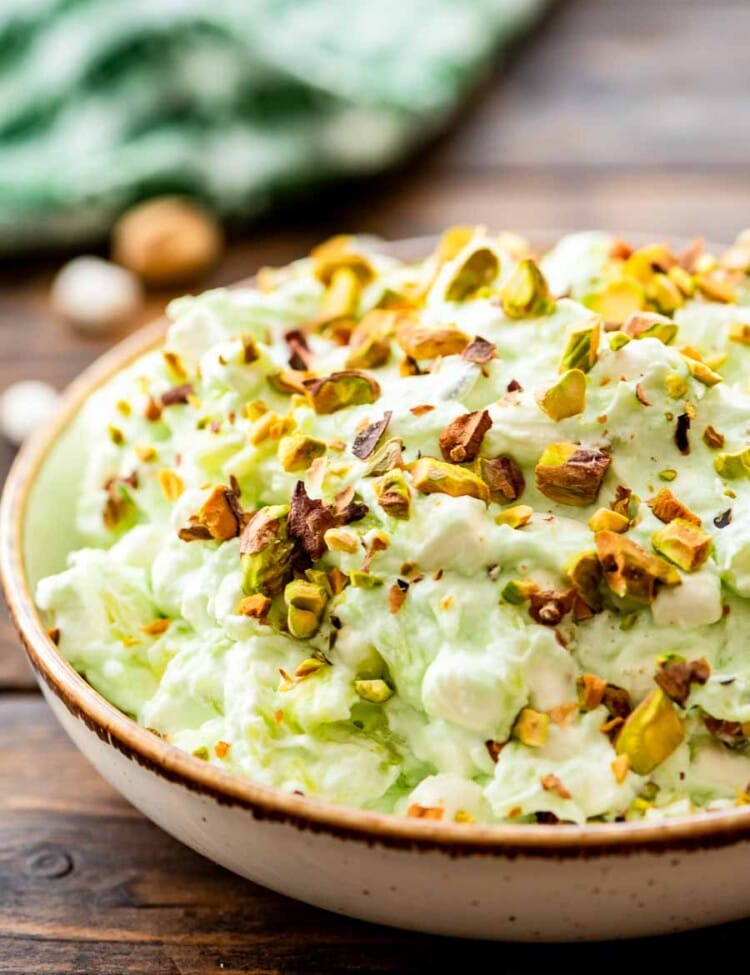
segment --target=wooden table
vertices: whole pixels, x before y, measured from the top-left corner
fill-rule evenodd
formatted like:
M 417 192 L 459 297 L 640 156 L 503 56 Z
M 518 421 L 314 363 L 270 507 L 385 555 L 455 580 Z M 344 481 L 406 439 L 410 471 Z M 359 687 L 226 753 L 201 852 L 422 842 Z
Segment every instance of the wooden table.
M 750 121 L 748 117 L 750 6 L 742 0 L 572 0 L 560 3 L 540 30 L 475 98 L 453 132 L 398 173 L 361 186 L 333 192 L 249 232 L 235 242 L 209 284 L 227 282 L 250 273 L 261 263 L 278 263 L 302 254 L 315 240 L 343 227 L 393 237 L 431 232 L 451 222 L 479 222 L 498 228 L 607 227 L 728 239 L 750 219 Z M 745 923 L 643 944 L 561 947 L 464 944 L 386 930 L 326 914 L 280 897 L 228 874 L 172 840 L 132 809 L 93 771 L 62 734 L 39 695 L 5 616 L 0 621 L 0 973 L 105 973 L 318 972 L 404 972 L 486 966 L 494 971 L 536 973 L 612 967 L 613 959 L 633 971 L 660 958 L 677 963 L 708 947 L 724 957 L 744 949 Z M 0 269 L 0 388 L 21 377 L 43 377 L 61 387 L 104 348 L 104 343 L 78 338 L 51 317 L 45 298 L 54 263 L 26 263 Z M 145 318 L 158 314 L 168 295 L 153 295 Z M 11 451 L 2 447 L 3 473 Z

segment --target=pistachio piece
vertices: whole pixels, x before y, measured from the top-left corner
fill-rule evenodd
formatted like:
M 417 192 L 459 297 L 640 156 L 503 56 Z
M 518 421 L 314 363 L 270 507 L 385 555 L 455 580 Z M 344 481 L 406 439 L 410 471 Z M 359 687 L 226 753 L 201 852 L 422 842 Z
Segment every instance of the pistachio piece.
M 238 502 L 236 487 L 236 481 L 232 487 L 221 485 L 214 488 L 194 517 L 198 525 L 206 528 L 211 538 L 222 540 L 228 540 L 239 535 L 243 521 L 243 514 Z
M 475 467 L 475 471 L 488 486 L 491 500 L 500 503 L 506 503 L 518 500 L 525 490 L 525 478 L 520 468 L 513 458 L 509 456 L 502 456 L 495 458 L 478 458 Z
M 625 346 L 631 341 L 630 337 L 626 335 L 621 331 L 614 331 L 609 338 L 609 346 L 612 351 L 617 352 Z
M 623 327 L 623 332 L 633 339 L 655 338 L 667 346 L 673 341 L 678 331 L 678 326 L 670 319 L 660 314 L 643 312 L 638 312 L 633 314 L 628 318 Z
M 271 607 L 272 601 L 268 597 L 261 593 L 256 593 L 243 597 L 240 601 L 236 610 L 237 614 L 259 619 L 265 619 Z
M 712 669 L 704 657 L 690 662 L 682 660 L 666 660 L 662 662 L 653 679 L 669 698 L 684 707 L 690 693 L 692 684 L 706 685 Z
M 657 273 L 652 278 L 646 288 L 646 294 L 649 301 L 663 314 L 672 314 L 684 304 L 685 298 L 679 287 L 671 277 L 663 273 Z
M 534 621 L 544 626 L 557 626 L 562 620 L 564 616 L 572 610 L 573 604 L 574 591 L 561 593 L 550 590 L 543 590 L 537 589 L 529 594 L 529 614 Z
M 355 691 L 362 699 L 369 702 L 378 704 L 386 702 L 394 693 L 392 688 L 382 679 L 359 679 L 354 682 Z
M 300 639 L 308 639 L 318 630 L 328 597 L 326 589 L 319 585 L 302 579 L 297 579 L 288 583 L 284 589 L 284 600 L 288 608 L 287 623 L 290 633 Z
M 371 282 L 375 275 L 375 270 L 369 260 L 363 255 L 353 250 L 357 243 L 356 239 L 350 235 L 339 234 L 332 237 L 313 248 L 310 254 L 313 273 L 323 285 L 330 286 L 336 273 L 343 268 L 348 269 L 357 279 L 360 285 L 365 286 Z
M 361 460 L 365 460 L 373 454 L 381 438 L 387 429 L 393 415 L 389 409 L 383 415 L 383 419 L 369 424 L 357 434 L 352 445 L 352 453 Z
M 668 488 L 662 488 L 654 498 L 650 499 L 647 503 L 657 518 L 666 524 L 678 517 L 694 525 L 701 525 L 701 518 L 695 514 L 685 505 L 676 498 Z
M 731 304 L 736 301 L 736 297 L 735 290 L 728 281 L 719 277 L 715 274 L 706 273 L 696 274 L 695 281 L 695 285 L 701 293 L 703 297 L 712 302 Z
M 478 365 L 484 365 L 496 357 L 496 348 L 495 344 L 477 335 L 462 352 L 462 357 L 468 361 Z
M 684 726 L 672 702 L 660 688 L 649 693 L 626 719 L 615 745 L 616 754 L 629 756 L 631 769 L 639 775 L 648 775 L 660 764 L 673 753 L 683 740 L 685 736 Z
M 710 424 L 706 426 L 703 435 L 704 443 L 711 449 L 721 449 L 725 444 L 725 437 Z
M 536 748 L 543 747 L 546 743 L 548 735 L 549 718 L 547 714 L 525 707 L 520 713 L 512 729 L 512 736 L 527 746 Z
M 530 599 L 533 594 L 539 591 L 539 586 L 531 580 L 509 580 L 504 587 L 501 593 L 501 597 L 504 601 L 514 605 L 521 605 Z
M 628 537 L 610 531 L 599 531 L 595 537 L 597 552 L 604 579 L 612 593 L 616 596 L 630 601 L 637 605 L 649 604 L 653 601 L 660 586 L 675 586 L 681 584 L 681 578 L 676 569 L 664 560 L 648 552 Z
M 723 452 L 717 455 L 714 460 L 714 469 L 720 477 L 727 479 L 734 479 L 750 476 L 750 446 L 733 452 Z
M 599 508 L 589 519 L 588 526 L 593 533 L 605 530 L 621 533 L 627 531 L 630 524 L 628 517 L 616 511 L 606 508 Z
M 508 317 L 518 319 L 538 317 L 550 313 L 555 306 L 546 280 L 538 266 L 531 258 L 525 258 L 520 261 L 503 285 L 500 291 L 500 297 L 503 310 Z
M 295 543 L 288 533 L 289 505 L 274 505 L 262 508 L 251 517 L 240 536 L 240 549 L 243 574 L 242 589 L 248 596 L 258 592 L 272 597 L 281 592 L 291 568 L 291 562 Z
M 326 550 L 325 535 L 328 529 L 362 519 L 368 512 L 367 506 L 353 500 L 353 489 L 344 492 L 336 498 L 333 503 L 311 498 L 307 494 L 303 481 L 298 481 L 293 492 L 289 512 L 288 527 L 290 536 L 298 541 L 309 557 L 314 560 L 320 559 Z
M 391 357 L 391 339 L 400 316 L 395 310 L 375 309 L 365 315 L 351 334 L 349 345 L 350 349 L 346 364 L 347 369 L 377 368 L 386 364 Z
M 470 337 L 454 326 L 435 326 L 421 324 L 418 320 L 406 318 L 397 328 L 396 339 L 398 344 L 408 358 L 416 360 L 461 354 L 470 342 Z
M 491 493 L 486 483 L 479 477 L 467 469 L 429 457 L 422 457 L 410 466 L 414 487 L 422 493 L 442 493 L 454 497 L 469 496 L 488 503 Z
M 350 267 L 342 266 L 333 271 L 317 315 L 312 323 L 318 328 L 339 318 L 349 318 L 355 315 L 358 307 L 361 293 L 361 282 L 355 270 Z
M 580 597 L 593 612 L 600 612 L 603 607 L 600 585 L 602 580 L 602 570 L 596 551 L 587 551 L 571 557 L 563 567 L 563 575 L 572 585 Z
M 750 323 L 734 323 L 730 328 L 728 338 L 732 341 L 741 344 L 750 345 Z
M 306 470 L 315 458 L 324 456 L 327 448 L 325 443 L 313 437 L 304 434 L 296 433 L 284 437 L 279 441 L 278 452 L 279 463 L 285 472 L 292 472 Z
M 535 399 L 540 408 L 555 422 L 582 413 L 585 408 L 586 400 L 586 376 L 580 369 L 571 369 L 562 374 L 557 382 L 535 393 Z
M 445 460 L 457 463 L 472 461 L 476 456 L 480 448 L 484 435 L 493 425 L 487 410 L 482 410 L 461 415 L 449 424 L 440 434 L 439 441 L 441 452 Z
M 456 225 L 446 228 L 441 235 L 435 253 L 436 260 L 441 265 L 455 258 L 480 230 L 477 226 L 465 225 Z
M 707 387 L 711 387 L 723 381 L 723 377 L 718 373 L 711 369 L 706 363 L 687 356 L 683 356 L 689 372 L 692 377 Z
M 457 302 L 465 301 L 476 296 L 480 289 L 487 287 L 493 282 L 500 272 L 500 262 L 498 256 L 487 247 L 481 246 L 469 254 L 457 269 L 446 289 L 444 297 L 446 301 Z
M 607 687 L 607 682 L 603 679 L 595 675 L 586 673 L 582 675 L 577 681 L 577 685 L 579 704 L 582 710 L 587 711 L 593 710 L 601 704 Z
M 376 401 L 380 395 L 380 387 L 374 378 L 363 372 L 356 370 L 346 370 L 333 373 L 323 378 L 305 380 L 304 385 L 310 403 L 317 414 L 322 415 L 331 414 L 345 408 L 357 405 L 370 404 Z
M 712 541 L 711 536 L 693 523 L 678 517 L 673 519 L 663 528 L 654 533 L 651 537 L 652 545 L 656 551 L 687 572 L 691 572 L 701 567 L 709 557 Z
M 670 373 L 665 378 L 665 387 L 669 396 L 674 399 L 681 399 L 686 395 L 688 387 L 686 379 L 676 373 Z
M 527 505 L 515 505 L 507 508 L 494 518 L 495 523 L 499 525 L 506 525 L 514 529 L 520 529 L 529 523 L 534 513 L 534 509 Z
M 295 370 L 291 369 L 283 369 L 278 372 L 270 373 L 266 376 L 266 380 L 273 389 L 278 392 L 290 394 L 296 393 L 303 395 L 307 395 L 307 389 L 304 383 L 312 378 L 308 372 Z
M 641 310 L 645 307 L 646 297 L 643 286 L 633 278 L 623 277 L 606 285 L 600 290 L 584 299 L 584 304 L 603 318 L 604 322 L 622 324 L 634 312 Z
M 667 277 L 674 283 L 685 298 L 692 298 L 695 292 L 695 284 L 692 276 L 689 271 L 679 265 L 675 265 L 667 271 Z
M 650 282 L 655 273 L 665 272 L 676 263 L 676 259 L 665 246 L 658 244 L 649 244 L 631 253 L 625 262 L 624 267 L 625 273 L 646 285 Z
M 397 468 L 390 471 L 375 482 L 374 489 L 379 505 L 391 516 L 401 520 L 409 519 L 410 509 L 411 491 L 402 471 Z
M 379 476 L 387 473 L 394 468 L 403 468 L 402 450 L 404 445 L 402 440 L 396 437 L 390 439 L 380 448 L 374 454 L 370 460 L 364 472 L 364 476 Z
M 611 462 L 610 457 L 597 449 L 568 442 L 559 442 L 549 445 L 543 452 L 535 468 L 536 485 L 538 490 L 551 500 L 563 504 L 581 507 L 594 503 L 598 496 L 602 481 Z
M 601 331 L 601 321 L 597 315 L 567 327 L 567 334 L 566 343 L 558 369 L 559 374 L 568 370 L 579 369 L 584 372 L 588 372 L 597 360 Z

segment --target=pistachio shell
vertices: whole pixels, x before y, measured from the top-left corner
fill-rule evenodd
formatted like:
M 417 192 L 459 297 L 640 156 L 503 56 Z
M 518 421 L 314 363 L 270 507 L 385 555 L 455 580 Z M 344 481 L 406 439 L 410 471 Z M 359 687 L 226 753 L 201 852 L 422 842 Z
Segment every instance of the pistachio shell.
M 687 520 L 678 517 L 673 519 L 661 529 L 651 535 L 652 544 L 655 550 L 685 571 L 690 572 L 694 571 L 704 564 L 710 553 L 712 542 L 711 536 L 698 526 Z
M 547 282 L 537 264 L 529 258 L 521 260 L 501 288 L 500 295 L 503 310 L 508 317 L 516 319 L 530 318 L 548 314 L 554 307 L 554 301 L 551 296 Z
M 468 496 L 487 502 L 490 498 L 489 488 L 481 478 L 467 469 L 429 457 L 422 457 L 410 466 L 414 487 L 423 493 L 443 493 L 453 497 Z
M 571 369 L 562 374 L 557 382 L 543 390 L 538 391 L 535 395 L 536 401 L 540 408 L 555 422 L 582 413 L 585 408 L 586 400 L 586 376 L 580 369 Z
M 587 373 L 597 360 L 601 333 L 601 320 L 597 317 L 591 317 L 568 327 L 566 343 L 558 369 L 559 374 L 569 370 L 578 369 Z
M 660 764 L 673 753 L 683 740 L 685 736 L 684 726 L 671 700 L 661 689 L 655 689 L 648 694 L 627 718 L 617 739 L 615 747 L 618 755 L 628 755 L 632 770 L 640 775 L 648 775 Z

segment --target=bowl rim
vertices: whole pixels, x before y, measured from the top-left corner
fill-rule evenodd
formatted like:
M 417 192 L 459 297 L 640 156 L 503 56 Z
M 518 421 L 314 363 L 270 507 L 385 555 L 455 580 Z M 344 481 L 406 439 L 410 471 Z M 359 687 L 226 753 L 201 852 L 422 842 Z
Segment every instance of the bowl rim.
M 169 744 L 135 722 L 100 695 L 71 666 L 53 643 L 35 606 L 26 576 L 23 555 L 23 532 L 31 485 L 58 437 L 67 429 L 88 397 L 118 371 L 161 343 L 170 320 L 165 315 L 121 340 L 86 368 L 64 391 L 54 418 L 34 433 L 19 451 L 7 479 L 0 504 L 0 570 L 6 601 L 41 688 L 54 694 L 69 712 L 105 742 L 152 772 L 223 804 L 243 807 L 256 818 L 288 823 L 297 828 L 381 846 L 443 852 L 452 856 L 483 855 L 561 859 L 724 846 L 750 838 L 750 805 L 720 811 L 696 813 L 659 822 L 589 823 L 583 825 L 509 824 L 470 825 L 407 818 L 388 813 L 373 812 L 287 792 L 223 770 Z M 381 243 L 384 251 L 405 259 L 414 259 L 433 245 L 435 237 L 418 237 Z M 528 232 L 531 240 L 553 240 L 553 231 Z M 229 286 L 234 289 L 253 285 L 253 276 Z

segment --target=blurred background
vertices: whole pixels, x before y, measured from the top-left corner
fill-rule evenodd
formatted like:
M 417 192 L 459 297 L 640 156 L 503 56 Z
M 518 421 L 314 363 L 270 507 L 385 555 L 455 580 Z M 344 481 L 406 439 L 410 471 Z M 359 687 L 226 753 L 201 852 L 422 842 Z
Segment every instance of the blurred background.
M 334 232 L 365 232 L 393 238 L 434 233 L 451 224 L 477 223 L 522 232 L 594 228 L 729 241 L 750 221 L 750 56 L 750 3 L 743 0 L 64 0 L 0 0 L 0 485 L 20 439 L 55 408 L 55 393 L 120 336 L 159 314 L 173 295 L 237 281 L 264 265 L 284 264 Z M 0 722 L 12 744 L 0 765 L 0 873 L 13 913 L 17 962 L 2 971 L 33 971 L 44 940 L 45 971 L 178 971 L 163 959 L 183 958 L 178 970 L 212 971 L 214 932 L 232 932 L 222 958 L 262 945 L 262 970 L 310 970 L 287 953 L 315 944 L 320 971 L 338 971 L 342 950 L 371 971 L 423 962 L 423 939 L 334 919 L 266 892 L 254 895 L 252 917 L 223 911 L 251 896 L 251 888 L 174 843 L 123 804 L 62 737 L 37 692 L 5 613 L 0 611 Z M 579 969 L 575 949 L 475 946 L 475 957 L 521 971 Z M 683 949 L 727 946 L 728 934 L 720 932 L 677 938 Z M 169 872 L 183 901 L 165 908 L 154 864 Z M 259 938 L 259 926 L 284 933 L 291 923 L 302 940 Z M 86 926 L 95 915 L 109 940 L 106 956 Z M 644 946 L 633 943 L 617 950 L 640 965 Z M 738 947 L 745 942 L 742 925 L 731 928 Z

